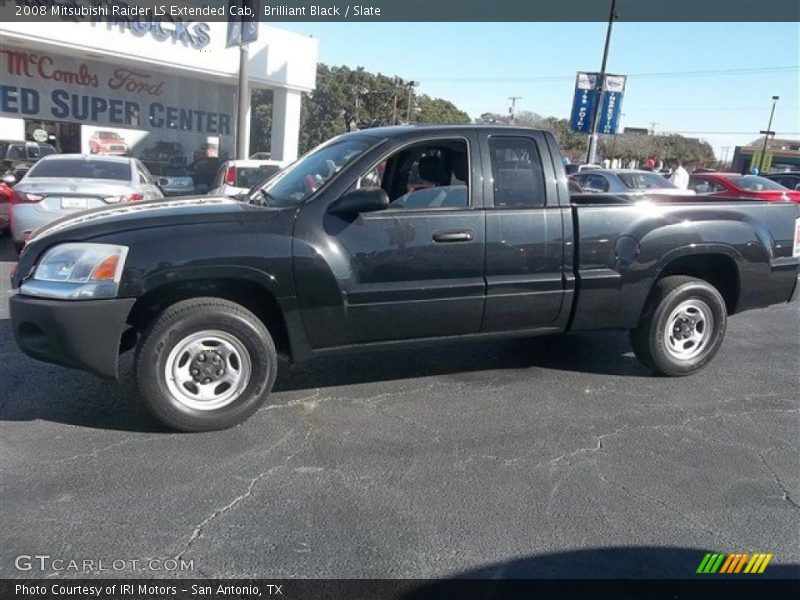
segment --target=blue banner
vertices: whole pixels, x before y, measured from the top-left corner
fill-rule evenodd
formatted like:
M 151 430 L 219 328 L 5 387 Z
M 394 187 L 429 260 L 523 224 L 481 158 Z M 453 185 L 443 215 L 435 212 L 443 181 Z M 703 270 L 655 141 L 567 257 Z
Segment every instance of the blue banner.
M 576 79 L 576 83 L 571 115 L 571 131 L 579 133 L 590 133 L 592 115 L 596 94 L 597 73 L 591 73 L 579 72 Z
M 605 84 L 603 87 L 603 94 L 598 117 L 598 124 L 597 133 L 611 135 L 617 134 L 625 85 L 625 76 L 613 75 L 607 75 L 605 79 Z
M 591 126 L 592 112 L 598 95 L 599 73 L 579 72 L 577 76 L 571 115 L 571 131 L 578 133 L 591 133 Z M 597 133 L 611 135 L 616 134 L 618 130 L 626 79 L 626 76 L 618 75 L 606 75 L 598 114 Z

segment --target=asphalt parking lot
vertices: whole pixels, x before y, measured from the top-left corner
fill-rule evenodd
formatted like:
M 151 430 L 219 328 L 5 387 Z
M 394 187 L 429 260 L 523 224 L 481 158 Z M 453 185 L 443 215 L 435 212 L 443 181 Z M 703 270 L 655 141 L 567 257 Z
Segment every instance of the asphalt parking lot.
M 800 317 L 796 304 L 734 316 L 722 352 L 702 374 L 686 379 L 653 378 L 632 356 L 625 335 L 619 332 L 342 356 L 284 368 L 266 406 L 244 425 L 223 432 L 189 435 L 165 431 L 137 409 L 130 356 L 123 359 L 123 382 L 103 382 L 83 373 L 35 362 L 16 350 L 7 320 L 0 321 L 0 479 L 2 489 L 0 577 L 42 576 L 393 577 L 691 577 L 706 551 L 775 553 L 764 576 L 800 576 L 800 396 Z M 39 553 L 62 559 L 140 560 L 179 557 L 192 563 L 192 572 L 138 571 L 141 563 L 116 571 L 16 570 L 14 557 Z

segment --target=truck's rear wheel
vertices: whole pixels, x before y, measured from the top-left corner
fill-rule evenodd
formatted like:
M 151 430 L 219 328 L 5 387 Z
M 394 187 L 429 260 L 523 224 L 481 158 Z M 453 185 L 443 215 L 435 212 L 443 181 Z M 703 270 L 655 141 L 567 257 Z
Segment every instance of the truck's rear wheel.
M 136 358 L 136 373 L 138 386 L 145 407 L 160 421 L 172 428 L 183 431 L 206 431 L 228 428 L 245 420 L 259 408 L 271 390 L 276 376 L 277 358 L 273 340 L 263 323 L 252 313 L 236 303 L 216 298 L 199 298 L 179 302 L 166 309 L 144 335 L 139 345 Z
M 684 276 L 669 276 L 658 281 L 637 329 L 631 331 L 631 340 L 635 354 L 641 362 L 659 374 L 671 376 L 685 376 L 701 370 L 715 355 L 723 342 L 726 326 L 727 311 L 724 299 L 716 288 L 703 280 Z

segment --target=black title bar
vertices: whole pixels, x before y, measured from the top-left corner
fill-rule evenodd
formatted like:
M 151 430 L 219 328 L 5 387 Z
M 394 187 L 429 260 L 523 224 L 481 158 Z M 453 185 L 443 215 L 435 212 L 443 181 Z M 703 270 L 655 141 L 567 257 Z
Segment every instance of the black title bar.
M 451 600 L 572 599 L 612 600 L 643 599 L 652 600 L 699 599 L 708 600 L 796 598 L 800 587 L 797 580 L 772 580 L 746 576 L 732 578 L 699 576 L 685 580 L 396 580 L 272 580 L 266 579 L 234 580 L 212 579 L 204 580 L 80 579 L 0 580 L 0 596 L 5 600 L 28 600 L 57 598 L 61 600 L 206 600 L 225 598 L 240 600 Z
M 252 14 L 231 16 L 228 0 L 177 0 L 172 2 L 157 0 L 0 0 L 0 21 L 56 21 L 64 19 L 85 20 L 104 20 L 108 19 L 222 21 L 238 17 L 256 18 L 263 22 L 471 22 L 555 22 L 608 21 L 611 0 L 374 0 L 362 3 L 336 1 L 248 0 Z M 631 22 L 800 22 L 800 3 L 795 0 L 617 0 L 616 12 L 619 21 Z

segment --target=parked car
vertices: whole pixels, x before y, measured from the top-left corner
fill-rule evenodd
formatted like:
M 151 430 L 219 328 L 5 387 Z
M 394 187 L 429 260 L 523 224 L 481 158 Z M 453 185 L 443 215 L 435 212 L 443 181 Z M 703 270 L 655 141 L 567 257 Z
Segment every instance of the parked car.
M 0 140 L 0 175 L 11 174 L 15 177 L 16 181 L 20 180 L 30 168 L 34 164 L 43 157 L 52 154 L 57 153 L 57 149 L 51 144 L 27 141 L 9 140 Z
M 795 299 L 800 293 L 800 206 L 789 202 L 708 201 L 698 196 L 688 201 L 667 195 L 570 194 L 554 135 L 549 131 L 485 126 L 402 126 L 356 131 L 330 140 L 252 191 L 249 203 L 207 196 L 92 211 L 39 230 L 23 251 L 11 285 L 20 291 L 9 299 L 12 328 L 19 347 L 33 357 L 116 379 L 120 352 L 136 347 L 135 369 L 143 403 L 162 423 L 187 432 L 225 428 L 245 420 L 265 401 L 276 379 L 279 351 L 295 361 L 343 350 L 550 334 L 597 329 L 629 329 L 635 356 L 656 373 L 677 377 L 696 373 L 711 361 L 723 343 L 728 315 Z M 407 183 L 412 169 L 432 185 L 409 191 Z
M 91 154 L 96 154 L 122 156 L 130 156 L 130 151 L 124 139 L 117 132 L 111 131 L 103 131 L 99 130 L 94 132 L 88 141 L 89 150 Z
M 128 202 L 163 198 L 163 195 L 142 163 L 133 158 L 96 155 L 52 154 L 37 162 L 14 188 L 11 202 L 10 227 L 15 247 L 20 250 L 35 230 L 71 213 Z
M 565 165 L 566 175 L 572 175 L 582 171 L 602 169 L 603 168 L 601 165 L 593 164 L 585 164 L 572 163 Z
M 167 162 L 173 165 L 177 165 L 181 166 L 186 165 L 187 160 L 184 148 L 180 143 L 172 142 L 158 141 L 153 146 L 142 151 L 140 156 L 141 160 L 146 161 Z
M 223 163 L 219 168 L 208 193 L 212 195 L 220 195 L 230 197 L 237 197 L 247 193 L 252 188 L 263 183 L 284 168 L 286 163 L 281 161 L 265 160 L 233 160 Z
M 693 191 L 682 190 L 658 173 L 650 171 L 629 169 L 597 169 L 589 171 L 584 171 L 571 176 L 586 192 L 622 194 L 635 194 L 654 193 L 674 195 L 694 195 Z
M 9 184 L 13 185 L 15 181 L 14 175 L 6 174 L 0 182 L 0 233 L 4 233 L 8 228 L 10 221 L 10 212 L 11 198 L 13 191 Z
M 185 167 L 173 166 L 167 163 L 149 162 L 145 161 L 144 164 L 155 179 L 156 183 L 165 196 L 186 195 L 195 193 L 195 185 L 191 176 Z
M 793 191 L 770 179 L 761 176 L 751 175 L 743 175 L 736 173 L 693 173 L 690 178 L 689 188 L 702 195 L 724 198 L 747 198 L 770 201 L 783 200 L 791 200 L 795 202 L 800 202 L 800 191 Z
M 773 181 L 791 190 L 800 191 L 800 171 L 795 171 L 791 172 L 787 172 L 763 175 L 764 177 Z

